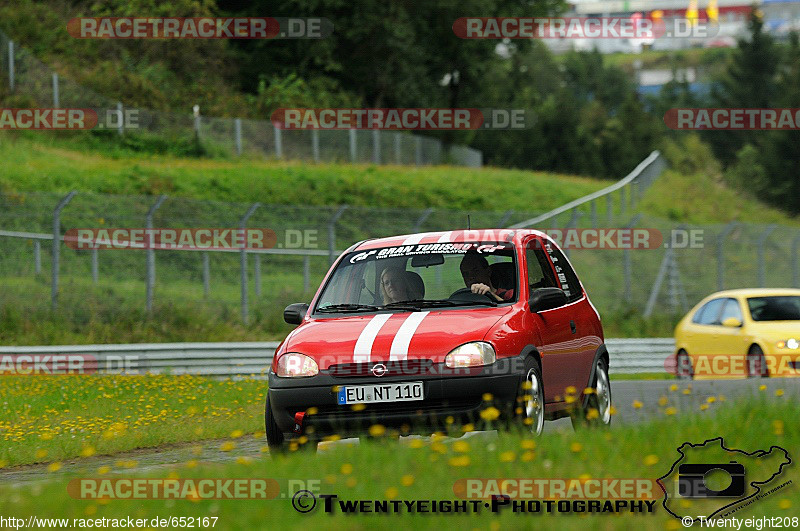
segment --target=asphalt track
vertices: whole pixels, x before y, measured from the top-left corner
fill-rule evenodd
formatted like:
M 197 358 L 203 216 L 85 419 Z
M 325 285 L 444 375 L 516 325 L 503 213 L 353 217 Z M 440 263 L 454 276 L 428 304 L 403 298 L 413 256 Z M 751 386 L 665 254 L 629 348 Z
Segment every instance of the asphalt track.
M 682 380 L 611 380 L 612 401 L 616 410 L 611 429 L 618 426 L 666 416 L 665 410 L 670 407 L 677 408 L 677 414 L 700 410 L 701 405 L 708 404 L 707 414 L 713 415 L 717 407 L 736 398 L 764 396 L 771 400 L 791 400 L 797 403 L 800 398 L 800 378 L 773 378 L 767 379 L 686 381 Z M 264 440 L 248 436 L 235 441 L 237 447 L 228 453 L 220 451 L 221 440 L 207 441 L 155 448 L 142 449 L 115 455 L 66 460 L 61 471 L 66 474 L 89 474 L 94 477 L 99 466 L 108 466 L 116 473 L 145 472 L 195 460 L 199 462 L 227 462 L 242 457 L 258 457 L 264 455 L 266 444 Z M 21 484 L 55 479 L 59 477 L 47 471 L 47 465 L 27 465 L 0 470 L 0 479 L 4 484 Z M 556 421 L 545 422 L 545 432 L 572 431 L 571 422 L 567 417 Z M 496 432 L 473 432 L 466 437 L 484 437 L 490 439 L 497 436 Z M 335 443 L 340 444 L 358 444 L 358 438 Z M 401 445 L 409 438 L 401 438 Z

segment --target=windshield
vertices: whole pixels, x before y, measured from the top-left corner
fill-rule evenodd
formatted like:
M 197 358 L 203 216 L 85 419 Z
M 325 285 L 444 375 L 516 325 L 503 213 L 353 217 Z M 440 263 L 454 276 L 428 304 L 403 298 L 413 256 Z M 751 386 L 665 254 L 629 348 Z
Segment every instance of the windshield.
M 515 302 L 518 294 L 516 261 L 514 247 L 510 243 L 491 242 L 465 243 L 419 244 L 380 248 L 350 253 L 340 262 L 320 298 L 315 311 L 321 313 L 366 312 L 384 310 L 412 311 L 434 307 L 443 309 L 471 306 L 491 306 Z
M 768 297 L 758 297 L 748 298 L 748 304 L 752 319 L 755 321 L 771 321 L 800 320 L 800 296 L 770 296 Z

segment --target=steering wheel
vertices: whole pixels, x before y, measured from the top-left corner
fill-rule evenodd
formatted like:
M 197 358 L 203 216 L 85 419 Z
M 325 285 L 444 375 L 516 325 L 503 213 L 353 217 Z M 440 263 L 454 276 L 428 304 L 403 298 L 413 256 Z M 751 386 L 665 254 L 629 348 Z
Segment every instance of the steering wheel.
M 496 303 L 496 299 L 489 293 L 482 295 L 472 292 L 470 288 L 462 288 L 450 295 L 449 299 L 472 301 L 485 301 L 484 296 Z

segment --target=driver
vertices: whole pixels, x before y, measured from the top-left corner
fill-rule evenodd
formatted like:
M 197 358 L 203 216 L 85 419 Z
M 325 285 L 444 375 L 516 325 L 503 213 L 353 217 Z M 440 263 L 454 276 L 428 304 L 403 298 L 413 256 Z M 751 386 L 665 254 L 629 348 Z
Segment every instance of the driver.
M 460 267 L 462 276 L 467 287 L 474 293 L 491 297 L 500 302 L 504 302 L 513 299 L 514 295 L 514 289 L 505 290 L 507 289 L 496 288 L 492 285 L 489 264 L 486 258 L 476 252 L 467 252 L 461 262 Z

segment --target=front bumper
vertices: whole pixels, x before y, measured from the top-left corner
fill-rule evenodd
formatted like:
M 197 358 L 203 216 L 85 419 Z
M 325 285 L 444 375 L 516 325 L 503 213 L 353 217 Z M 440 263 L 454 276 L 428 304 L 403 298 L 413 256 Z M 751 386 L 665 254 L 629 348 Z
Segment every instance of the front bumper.
M 445 427 L 449 422 L 466 423 L 478 423 L 481 411 L 492 405 L 506 416 L 512 411 L 523 376 L 524 360 L 515 357 L 500 359 L 490 366 L 470 369 L 461 375 L 434 365 L 431 374 L 403 374 L 380 377 L 335 377 L 327 370 L 314 377 L 298 379 L 277 378 L 272 371 L 269 375 L 269 399 L 277 425 L 285 433 L 324 435 L 333 433 L 342 435 L 362 433 L 374 424 L 400 429 L 405 434 Z M 417 401 L 364 404 L 356 406 L 338 404 L 336 392 L 339 386 L 399 383 L 412 381 L 423 381 L 424 399 Z M 483 400 L 487 393 L 492 395 L 491 403 Z M 298 424 L 298 413 L 305 413 Z

